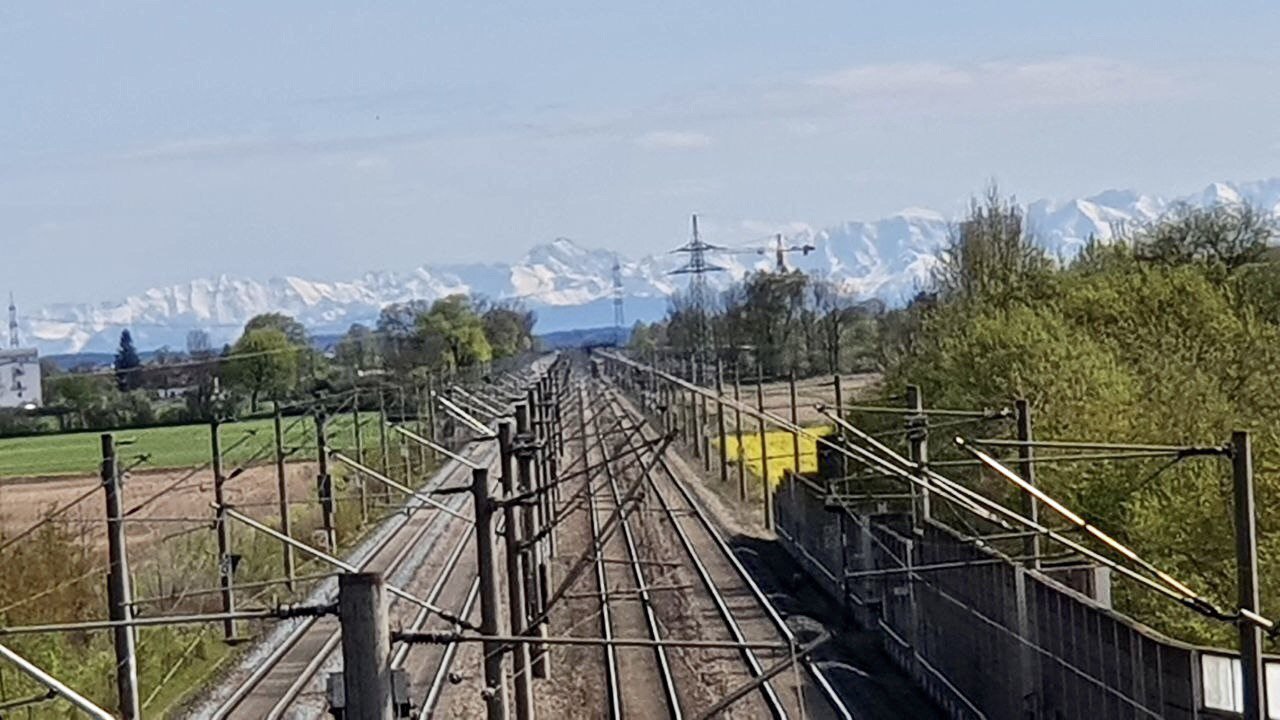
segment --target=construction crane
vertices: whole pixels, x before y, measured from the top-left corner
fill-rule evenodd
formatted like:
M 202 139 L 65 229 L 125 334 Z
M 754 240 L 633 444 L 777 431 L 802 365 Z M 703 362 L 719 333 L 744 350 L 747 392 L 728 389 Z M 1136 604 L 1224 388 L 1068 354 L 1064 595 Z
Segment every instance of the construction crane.
M 815 246 L 810 244 L 796 245 L 787 245 L 782 234 L 778 233 L 774 237 L 774 247 L 750 248 L 728 250 L 720 249 L 721 252 L 726 252 L 730 254 L 745 254 L 766 255 L 773 252 L 775 259 L 775 272 L 784 273 L 788 271 L 785 259 L 787 254 L 798 252 L 805 256 L 816 250 Z
M 785 260 L 786 253 L 799 252 L 804 256 L 806 256 L 817 249 L 813 244 L 793 245 L 784 245 L 783 235 L 780 233 L 775 235 L 776 245 L 774 250 L 776 261 L 776 271 L 780 273 L 787 271 Z M 764 255 L 764 249 L 759 252 Z

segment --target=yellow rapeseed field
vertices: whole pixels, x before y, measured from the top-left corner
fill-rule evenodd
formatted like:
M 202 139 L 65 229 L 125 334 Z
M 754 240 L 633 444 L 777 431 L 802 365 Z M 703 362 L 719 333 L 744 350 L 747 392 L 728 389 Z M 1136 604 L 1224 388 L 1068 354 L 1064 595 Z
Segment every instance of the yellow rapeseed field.
M 783 476 L 784 471 L 794 469 L 794 456 L 793 437 L 791 433 L 783 430 L 766 430 L 766 436 L 768 451 L 768 462 L 769 478 L 771 485 L 777 485 Z M 736 462 L 741 452 L 747 468 L 758 476 L 761 474 L 761 441 L 757 430 L 748 431 L 744 428 L 741 451 L 735 436 L 730 432 L 726 442 L 726 454 L 731 462 Z M 816 440 L 811 436 L 801 434 L 800 439 L 800 472 L 815 472 L 817 468 Z M 809 426 L 805 429 L 818 435 L 827 435 L 834 432 L 833 426 Z

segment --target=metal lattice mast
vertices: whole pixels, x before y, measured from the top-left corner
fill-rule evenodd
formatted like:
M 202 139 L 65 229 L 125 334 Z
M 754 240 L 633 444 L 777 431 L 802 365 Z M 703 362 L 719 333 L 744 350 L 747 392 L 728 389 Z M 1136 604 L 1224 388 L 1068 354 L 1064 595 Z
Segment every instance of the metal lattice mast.
M 20 345 L 20 341 L 16 306 L 13 293 L 10 291 L 9 300 L 9 343 L 11 348 L 18 348 Z
M 690 308 L 695 315 L 696 325 L 696 344 L 704 358 L 707 350 L 713 341 L 708 315 L 710 303 L 710 299 L 705 276 L 713 272 L 724 272 L 726 268 L 707 261 L 707 253 L 712 252 L 725 251 L 725 248 L 703 242 L 699 234 L 697 214 L 692 216 L 692 237 L 690 242 L 673 251 L 677 253 L 685 253 L 689 255 L 688 263 L 669 273 L 673 275 L 690 274 L 689 291 Z
M 615 338 L 615 344 L 621 344 L 625 322 L 623 287 L 620 261 L 618 256 L 615 252 L 612 270 L 612 280 L 613 284 L 612 295 L 612 300 L 614 312 Z

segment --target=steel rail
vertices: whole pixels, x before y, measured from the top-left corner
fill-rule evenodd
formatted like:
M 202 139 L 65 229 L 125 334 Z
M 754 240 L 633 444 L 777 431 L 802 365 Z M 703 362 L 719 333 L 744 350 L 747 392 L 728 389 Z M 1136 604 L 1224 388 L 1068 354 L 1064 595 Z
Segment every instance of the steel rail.
M 794 424 L 782 417 L 733 399 L 727 398 L 661 370 L 653 369 L 653 374 L 697 394 L 705 395 L 747 415 L 771 423 L 775 426 L 813 439 L 815 443 L 823 445 L 862 464 L 874 467 L 888 465 L 885 460 L 858 446 L 844 446 L 813 430 Z M 1012 529 L 997 514 L 984 510 L 966 497 L 978 494 L 936 473 L 928 473 L 941 487 L 935 487 L 929 480 L 918 477 L 900 468 L 890 466 L 884 471 L 891 472 L 904 481 L 934 492 L 987 520 L 1008 529 Z M 598 352 L 602 356 L 632 367 L 647 369 L 643 365 L 622 356 L 605 352 Z M 878 445 L 882 445 L 859 430 L 859 434 Z M 842 427 L 853 427 L 842 422 Z
M 318 618 L 308 618 L 278 644 L 268 655 L 236 688 L 228 698 L 219 705 L 211 715 L 212 720 L 222 720 L 232 714 L 253 692 L 257 687 L 276 667 L 279 663 L 311 630 Z M 400 533 L 406 525 L 413 521 L 415 515 L 427 506 L 420 501 L 387 534 L 383 540 L 370 549 L 361 563 L 361 568 L 372 562 L 384 549 L 397 540 Z M 445 466 L 435 476 L 435 486 L 441 485 L 458 470 L 454 467 Z M 415 538 L 420 538 L 433 523 L 428 520 L 415 534 Z M 441 514 L 437 511 L 433 518 L 438 518 Z
M 611 643 L 614 639 L 608 591 L 608 578 L 602 558 L 603 554 L 603 544 L 600 537 L 599 511 L 595 491 L 587 492 L 591 537 L 595 558 L 595 576 L 598 592 L 602 636 L 610 644 L 605 647 L 606 683 L 609 711 L 609 717 L 618 720 L 622 719 L 621 692 L 619 685 L 617 650 Z M 590 483 L 591 479 L 589 473 L 585 481 Z M 621 522 L 626 523 L 624 512 Z M 588 450 L 584 444 L 584 454 Z
M 341 629 L 335 629 L 317 654 L 288 688 L 266 716 L 266 720 L 279 720 L 311 681 L 330 656 L 337 650 L 341 640 Z M 437 507 L 437 512 L 426 520 L 422 524 L 397 552 L 383 571 L 384 577 L 395 572 L 415 548 L 419 540 L 443 521 L 448 522 Z M 424 601 L 435 606 L 438 594 L 429 594 Z M 394 609 L 401 598 L 392 598 L 390 607 Z M 431 614 L 430 610 L 422 606 L 419 610 L 421 614 Z
M 636 585 L 650 638 L 656 642 L 662 641 L 662 637 L 649 591 L 651 587 L 647 584 L 627 513 L 621 516 L 621 530 L 628 554 L 629 563 Z M 683 714 L 665 646 L 658 646 L 653 649 L 667 699 L 672 720 L 682 720 Z M 622 497 L 612 465 L 605 463 L 604 468 L 610 489 L 615 505 L 621 505 Z M 598 434 L 598 446 L 604 451 L 604 433 L 599 429 L 598 414 L 592 413 L 592 423 Z M 596 557 L 603 564 L 602 554 Z M 584 458 L 586 456 L 584 438 Z
M 741 579 L 764 610 L 777 630 L 790 643 L 798 642 L 795 635 L 740 560 L 703 509 L 684 484 L 678 480 L 664 461 L 661 465 L 707 532 L 713 539 Z M 847 720 L 853 720 L 853 715 L 818 666 L 806 657 L 803 662 L 807 671 L 839 716 Z
M 422 524 L 397 552 L 383 571 L 385 577 L 398 570 L 410 553 L 427 533 L 438 526 L 441 521 L 448 522 L 440 513 L 445 513 L 454 518 L 461 518 L 468 523 L 469 528 L 458 545 L 451 564 L 443 569 L 429 591 L 424 602 L 438 607 L 437 603 L 444 580 L 456 565 L 458 552 L 468 539 L 474 535 L 474 524 L 469 516 L 462 514 L 455 508 L 466 501 L 460 498 L 454 502 L 454 507 L 449 507 L 415 492 L 412 497 L 438 511 Z M 326 661 L 337 649 L 341 640 L 341 629 L 335 629 L 321 650 L 289 687 L 267 716 L 266 720 L 279 720 L 307 686 Z M 425 618 L 432 614 L 432 610 L 424 606 L 419 608 L 419 617 Z M 400 598 L 392 597 L 390 608 L 396 608 Z M 496 457 L 491 457 L 488 464 L 492 464 Z
M 658 485 L 651 470 L 645 473 L 645 479 L 658 500 L 708 594 L 735 643 L 740 646 L 740 652 L 753 677 L 760 677 L 765 671 L 754 651 L 745 646 L 748 641 L 729 608 L 727 602 L 693 544 L 679 517 Z M 771 683 L 766 682 L 759 686 L 772 716 L 777 720 L 787 720 L 789 714 Z M 656 465 L 660 466 L 673 484 L 679 484 L 662 456 L 658 454 Z M 626 412 L 618 405 L 616 398 L 610 397 L 610 405 L 616 413 Z M 628 442 L 634 444 L 634 440 L 628 437 Z
M 228 516 L 272 537 L 286 542 L 305 553 L 330 564 L 348 573 L 360 572 L 358 567 L 332 555 L 284 535 L 244 514 L 239 512 L 228 506 L 224 506 Z M 395 585 L 388 585 L 384 587 L 389 594 L 398 597 L 442 615 L 448 619 L 454 619 L 446 611 L 431 604 Z
M 437 402 L 449 413 L 479 435 L 481 439 L 494 439 L 498 436 L 488 425 L 475 418 L 458 405 L 439 393 L 435 393 L 434 397 Z
M 842 446 L 808 429 L 795 425 L 776 415 L 747 407 L 744 411 L 792 432 L 805 435 L 841 454 L 873 467 L 877 466 L 904 481 L 931 491 L 981 517 L 1010 530 L 1007 519 L 1034 530 L 1074 551 L 1094 560 L 1206 617 L 1227 622 L 1234 622 L 1242 618 L 1266 628 L 1275 626 L 1274 621 L 1251 612 L 1238 609 L 1234 614 L 1224 612 L 1199 597 L 1189 597 L 1165 584 L 1078 544 L 1056 532 L 925 467 L 921 467 L 888 448 L 870 435 L 856 428 L 842 418 L 819 409 L 845 429 L 879 450 L 891 461 L 857 445 Z M 715 397 L 714 393 L 655 368 L 654 373 L 693 392 Z M 645 368 L 641 364 L 617 354 L 600 352 L 601 356 L 632 367 Z M 741 404 L 721 397 L 721 401 L 735 408 Z
M 431 717 L 443 691 L 444 684 L 448 678 L 448 670 L 460 646 L 459 642 L 454 641 L 446 644 L 444 654 L 417 716 L 417 720 L 427 720 Z M 471 614 L 479 595 L 479 577 L 473 580 L 466 600 L 459 615 L 465 618 Z
M 473 522 L 467 528 L 452 551 L 444 567 L 429 593 L 429 597 L 433 602 L 437 602 L 444 589 L 447 582 L 453 578 L 465 549 L 475 535 L 475 526 Z M 418 717 L 426 718 L 439 700 L 439 694 L 456 652 L 456 643 L 447 646 L 436 667 L 428 693 L 421 704 Z M 471 613 L 479 594 L 479 579 L 477 576 L 472 582 L 462 606 L 457 613 L 458 617 L 467 618 Z M 410 644 L 403 644 L 394 651 L 391 663 L 391 668 L 396 668 L 404 663 L 411 648 Z M 430 616 L 426 611 L 420 611 L 410 626 L 409 632 L 419 632 Z M 502 533 L 506 527 L 501 522 L 495 531 Z M 456 632 L 461 628 L 457 624 L 453 624 L 451 629 Z M 500 478 L 494 478 L 494 485 L 500 484 Z
M 463 552 L 474 536 L 475 532 L 474 523 L 470 523 L 451 551 L 441 572 L 428 592 L 426 600 L 436 603 L 443 592 L 445 584 L 454 572 Z M 415 631 L 421 630 L 431 616 L 430 612 L 421 607 L 410 625 L 410 630 Z M 408 645 L 396 649 L 392 656 L 391 665 L 393 669 L 398 668 L 404 664 L 408 654 Z
M 384 575 L 395 572 L 426 534 L 437 527 L 442 520 L 442 513 L 467 523 L 467 529 L 455 545 L 424 599 L 426 604 L 436 606 L 447 582 L 456 569 L 464 549 L 475 533 L 474 519 L 459 508 L 466 502 L 461 498 L 451 503 L 438 501 L 399 483 L 336 451 L 330 450 L 331 456 L 356 470 L 367 474 L 418 501 L 414 513 L 426 506 L 436 510 L 404 544 L 384 569 Z M 340 629 L 333 631 L 319 652 L 308 664 L 271 709 L 265 720 L 279 720 L 312 681 L 315 675 L 339 646 L 341 639 Z M 487 467 L 496 461 L 496 455 L 489 453 L 485 461 L 479 462 L 452 452 L 399 426 L 391 425 L 393 429 L 415 441 L 438 450 L 462 466 L 472 469 Z M 419 608 L 411 627 L 415 630 L 419 630 L 436 610 L 424 605 Z M 401 666 L 407 658 L 410 646 L 404 644 L 396 650 L 390 663 L 393 668 Z M 447 672 L 452 655 L 443 658 L 437 672 Z M 444 479 L 456 472 L 455 468 L 439 476 L 437 487 L 444 485 Z M 395 609 L 401 598 L 392 597 L 391 608 Z M 459 617 L 464 619 L 470 611 L 465 607 Z M 370 554 L 370 563 L 377 556 L 376 550 Z

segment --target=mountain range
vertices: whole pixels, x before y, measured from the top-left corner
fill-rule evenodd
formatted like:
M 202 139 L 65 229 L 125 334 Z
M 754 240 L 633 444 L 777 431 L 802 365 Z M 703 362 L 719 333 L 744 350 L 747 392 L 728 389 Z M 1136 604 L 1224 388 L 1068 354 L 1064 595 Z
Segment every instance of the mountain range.
M 384 305 L 415 299 L 431 300 L 461 291 L 498 299 L 517 298 L 538 313 L 538 333 L 613 325 L 613 265 L 619 265 L 627 322 L 658 319 L 666 309 L 666 298 L 685 282 L 669 274 L 688 258 L 668 253 L 629 258 L 562 238 L 535 246 L 516 262 L 428 265 L 404 272 L 371 272 L 345 282 L 320 282 L 289 276 L 263 280 L 225 275 L 145 290 L 121 300 L 92 304 L 54 304 L 24 314 L 20 319 L 21 338 L 47 354 L 113 350 L 122 328 L 130 328 L 139 347 L 184 347 L 189 330 L 204 329 L 216 345 L 233 341 L 248 318 L 263 312 L 286 312 L 317 334 L 343 333 L 352 323 L 373 324 Z M 952 226 L 951 219 L 931 210 L 909 209 L 873 222 L 848 222 L 823 229 L 796 225 L 787 235 L 788 243 L 813 245 L 814 252 L 787 257 L 792 267 L 832 277 L 859 298 L 877 298 L 891 305 L 903 302 L 925 283 Z M 1280 178 L 1242 183 L 1218 182 L 1186 197 L 1166 199 L 1126 190 L 1112 190 L 1065 202 L 1039 200 L 1024 207 L 1032 236 L 1054 256 L 1071 258 L 1091 235 L 1107 241 L 1159 216 L 1177 201 L 1199 205 L 1246 202 L 1280 213 Z M 712 288 L 723 287 L 753 269 L 772 266 L 773 252 L 751 253 L 749 248 L 735 248 L 735 252 L 711 254 L 709 260 L 727 270 L 707 276 Z

